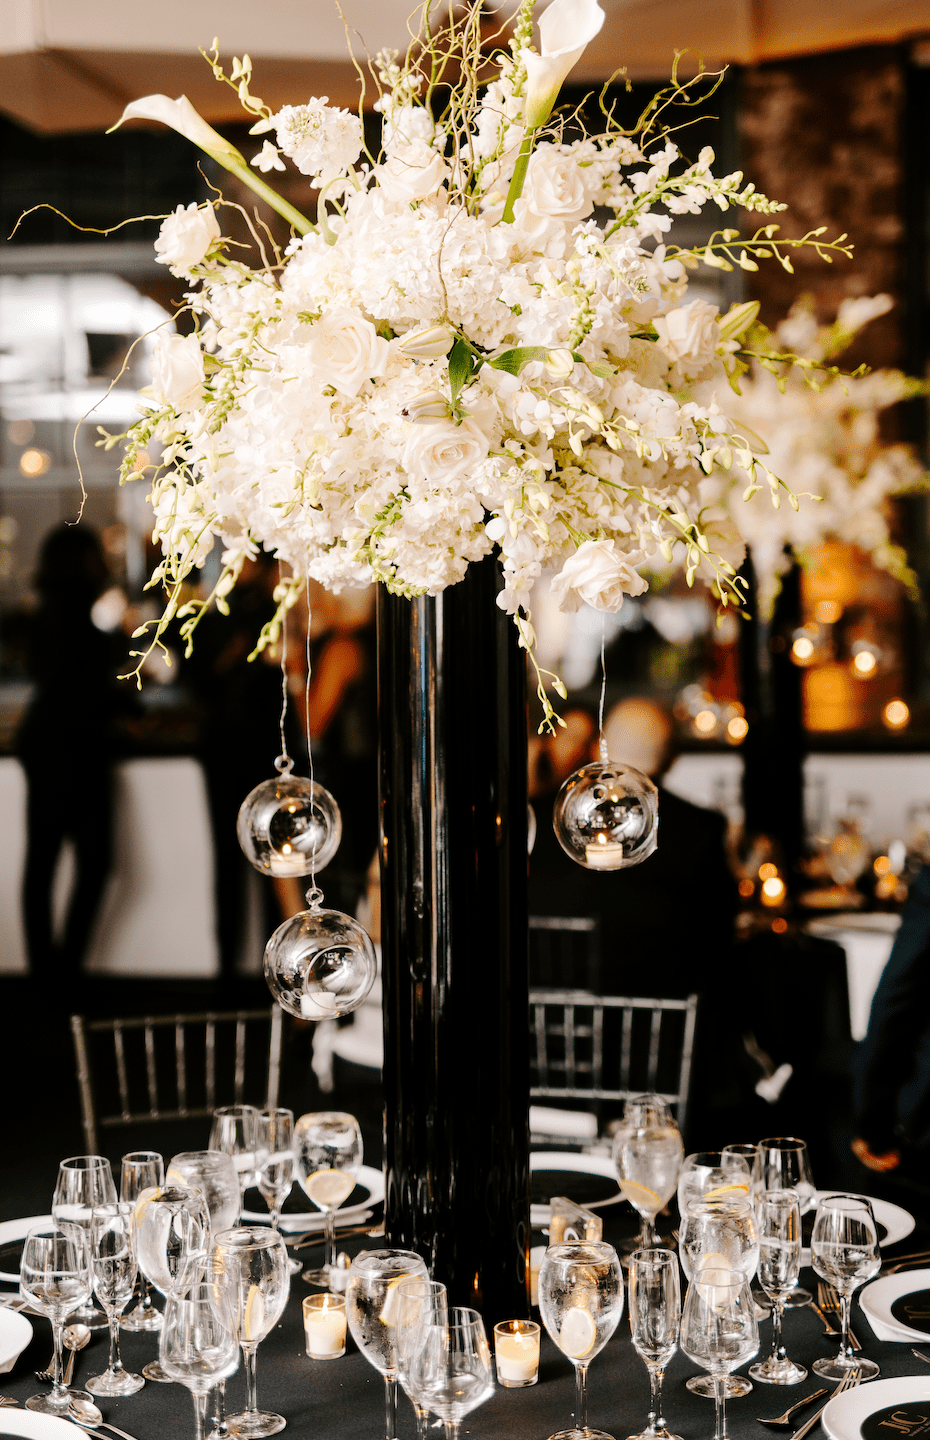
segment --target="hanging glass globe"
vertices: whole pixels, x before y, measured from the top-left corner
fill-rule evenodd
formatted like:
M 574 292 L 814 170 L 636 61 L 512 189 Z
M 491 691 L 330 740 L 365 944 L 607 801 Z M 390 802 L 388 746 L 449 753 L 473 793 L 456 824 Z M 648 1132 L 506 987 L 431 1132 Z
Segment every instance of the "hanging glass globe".
M 325 788 L 307 778 L 291 775 L 292 760 L 278 758 L 278 777 L 261 783 L 250 792 L 240 808 L 237 821 L 237 833 L 240 845 L 248 860 L 261 873 L 278 877 L 301 877 L 321 870 L 332 858 L 340 844 L 342 824 L 339 808 L 334 798 Z
M 559 844 L 571 858 L 587 869 L 615 870 L 638 864 L 654 852 L 657 844 L 658 794 L 655 785 L 646 775 L 629 765 L 600 760 L 574 771 L 562 785 L 554 804 L 553 825 Z
M 303 1019 L 318 1020 L 346 1015 L 359 1007 L 371 989 L 377 974 L 377 961 L 373 943 L 361 925 L 347 914 L 322 908 L 318 899 L 311 899 L 310 908 L 285 921 L 273 934 L 266 945 L 264 956 L 264 974 L 270 989 L 278 1003 L 289 1013 Z

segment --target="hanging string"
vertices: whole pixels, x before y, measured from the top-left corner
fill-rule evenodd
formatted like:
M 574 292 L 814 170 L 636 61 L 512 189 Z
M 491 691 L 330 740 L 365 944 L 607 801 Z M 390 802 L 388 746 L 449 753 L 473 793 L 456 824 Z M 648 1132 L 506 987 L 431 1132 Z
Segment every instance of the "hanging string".
M 308 573 L 305 579 L 305 587 L 307 614 L 305 649 L 306 675 L 304 693 L 305 724 L 308 760 L 308 772 L 312 787 L 314 780 L 314 773 L 310 726 L 310 694 L 312 670 L 311 659 L 311 627 L 312 619 L 310 593 L 310 578 Z M 312 908 L 321 904 L 324 892 L 316 885 L 316 849 L 311 854 L 310 884 L 306 894 L 308 905 Z
M 602 614 L 600 649 L 601 681 L 598 717 L 599 743 L 599 753 L 601 762 L 607 764 L 609 759 L 604 731 L 604 719 L 607 675 L 606 671 L 605 646 L 606 614 Z
M 282 613 L 281 646 L 281 677 L 282 701 L 279 719 L 279 728 L 281 751 L 274 763 L 278 773 L 286 775 L 291 773 L 294 762 L 288 751 L 286 736 L 286 720 L 289 701 L 287 666 L 287 608 Z M 279 561 L 279 583 L 281 583 L 281 567 Z

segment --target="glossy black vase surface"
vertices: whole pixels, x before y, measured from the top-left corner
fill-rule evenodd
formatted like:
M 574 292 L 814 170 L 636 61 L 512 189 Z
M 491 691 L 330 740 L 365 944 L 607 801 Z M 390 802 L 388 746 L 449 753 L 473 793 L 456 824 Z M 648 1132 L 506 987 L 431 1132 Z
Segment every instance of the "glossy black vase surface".
M 403 599 L 379 589 L 378 627 L 386 1194 L 386 1244 L 418 1250 L 436 1278 L 448 1284 L 450 1303 L 477 1306 L 488 1324 L 527 1314 L 526 1261 L 528 1244 L 527 825 L 525 665 L 512 620 L 496 606 L 499 566 L 491 556 L 437 598 Z

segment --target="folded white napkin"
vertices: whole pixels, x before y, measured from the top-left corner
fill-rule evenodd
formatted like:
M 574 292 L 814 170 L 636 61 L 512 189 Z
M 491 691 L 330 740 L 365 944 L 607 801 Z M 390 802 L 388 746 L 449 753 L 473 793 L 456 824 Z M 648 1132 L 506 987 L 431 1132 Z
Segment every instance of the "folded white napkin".
M 530 1105 L 530 1129 L 535 1134 L 593 1139 L 597 1137 L 597 1118 L 593 1113 L 540 1106 Z

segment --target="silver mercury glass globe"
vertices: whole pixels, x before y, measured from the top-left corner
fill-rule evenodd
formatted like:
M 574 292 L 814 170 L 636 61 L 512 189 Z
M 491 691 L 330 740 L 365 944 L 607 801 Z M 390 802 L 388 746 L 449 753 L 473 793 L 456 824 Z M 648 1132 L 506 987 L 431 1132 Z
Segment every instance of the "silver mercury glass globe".
M 342 827 L 340 811 L 332 795 L 315 781 L 289 773 L 292 760 L 276 761 L 281 773 L 254 788 L 241 805 L 237 821 L 237 833 L 240 845 L 248 860 L 261 873 L 277 877 L 301 877 L 321 870 L 332 858 L 340 843 Z
M 553 816 L 554 831 L 562 848 L 572 859 L 585 868 L 601 870 L 616 870 L 638 864 L 654 852 L 657 845 L 658 811 L 658 792 L 649 777 L 633 767 L 604 758 L 575 770 L 564 782 L 556 798 Z
M 318 1020 L 341 1016 L 359 1008 L 371 989 L 377 974 L 377 962 L 373 943 L 361 925 L 347 914 L 322 908 L 318 900 L 311 900 L 310 908 L 285 921 L 271 936 L 264 951 L 264 974 L 268 985 L 277 1002 L 289 1013 L 303 1019 Z

